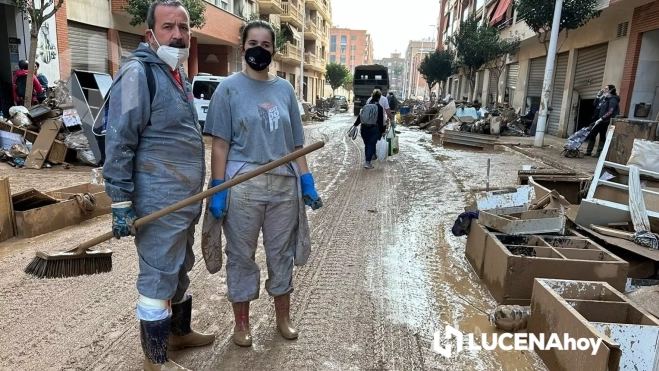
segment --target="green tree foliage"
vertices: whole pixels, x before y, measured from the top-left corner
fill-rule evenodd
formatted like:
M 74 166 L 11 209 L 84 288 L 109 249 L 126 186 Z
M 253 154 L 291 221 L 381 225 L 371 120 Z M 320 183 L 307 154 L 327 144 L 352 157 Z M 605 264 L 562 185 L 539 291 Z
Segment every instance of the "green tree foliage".
M 443 50 L 439 51 L 434 51 L 426 56 L 420 64 L 418 68 L 419 73 L 422 75 L 428 85 L 430 90 L 437 84 L 448 79 L 451 76 L 457 73 L 457 65 L 455 61 L 455 55 L 453 51 L 449 50 Z
M 146 24 L 148 9 L 153 0 L 127 0 L 127 4 L 122 8 L 132 16 L 130 23 L 133 26 L 137 26 L 145 22 Z M 206 7 L 206 2 L 203 0 L 180 0 L 189 13 L 190 17 L 190 27 L 199 29 L 203 27 L 206 21 L 204 15 Z
M 334 96 L 334 91 L 345 84 L 346 79 L 350 78 L 350 72 L 346 67 L 341 64 L 337 63 L 329 63 L 326 67 L 326 79 L 329 83 L 332 89 Z
M 521 42 L 516 36 L 516 38 L 506 39 L 497 39 L 492 45 L 490 49 L 490 60 L 487 64 L 487 68 L 493 73 L 498 81 L 506 66 L 506 62 L 507 56 L 518 49 Z
M 38 35 L 42 25 L 60 9 L 65 0 L 14 0 L 17 7 L 21 9 L 26 19 L 30 20 L 30 50 L 28 58 L 28 73 L 26 83 L 24 105 L 27 109 L 31 107 L 32 100 L 33 84 L 34 70 L 38 45 Z
M 545 46 L 547 52 L 552 27 L 555 4 L 553 1 L 541 0 L 516 0 L 517 17 L 525 21 L 530 28 L 536 33 L 539 41 Z M 598 0 L 564 0 L 561 13 L 559 32 L 566 30 L 566 39 L 567 37 L 567 32 L 581 27 L 585 25 L 592 19 L 599 17 L 601 14 L 601 10 L 596 10 Z
M 348 75 L 344 80 L 342 87 L 348 91 L 352 91 L 353 87 L 353 75 L 349 73 L 348 74 Z

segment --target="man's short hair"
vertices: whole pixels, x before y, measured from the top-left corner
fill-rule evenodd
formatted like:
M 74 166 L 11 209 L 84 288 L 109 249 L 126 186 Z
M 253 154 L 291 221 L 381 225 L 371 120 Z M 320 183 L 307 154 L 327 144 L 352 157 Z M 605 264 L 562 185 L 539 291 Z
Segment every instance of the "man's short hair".
M 154 30 L 155 26 L 155 11 L 157 6 L 163 5 L 161 6 L 183 7 L 185 10 L 185 7 L 181 1 L 177 0 L 154 0 L 150 5 L 147 14 L 147 25 L 149 29 Z M 187 13 L 187 8 L 186 11 Z

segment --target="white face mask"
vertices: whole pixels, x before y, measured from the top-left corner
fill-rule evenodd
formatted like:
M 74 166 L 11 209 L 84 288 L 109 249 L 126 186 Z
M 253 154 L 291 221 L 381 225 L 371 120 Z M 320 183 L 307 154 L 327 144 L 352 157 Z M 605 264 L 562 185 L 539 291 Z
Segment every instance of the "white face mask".
M 189 55 L 189 48 L 178 48 L 165 45 L 164 46 L 159 43 L 155 36 L 155 33 L 152 32 L 154 39 L 158 45 L 157 54 L 160 59 L 164 62 L 173 70 L 178 68 L 184 62 L 188 59 Z

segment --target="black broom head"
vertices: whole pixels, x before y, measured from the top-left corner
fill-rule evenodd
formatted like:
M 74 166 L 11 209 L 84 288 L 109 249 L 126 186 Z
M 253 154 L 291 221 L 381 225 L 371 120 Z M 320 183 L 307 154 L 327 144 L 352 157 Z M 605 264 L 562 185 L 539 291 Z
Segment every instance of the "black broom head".
M 51 253 L 37 252 L 36 256 L 28 266 L 24 270 L 25 273 L 32 275 L 38 278 L 62 278 L 111 272 L 112 266 L 112 250 L 88 250 L 78 254 L 67 252 Z

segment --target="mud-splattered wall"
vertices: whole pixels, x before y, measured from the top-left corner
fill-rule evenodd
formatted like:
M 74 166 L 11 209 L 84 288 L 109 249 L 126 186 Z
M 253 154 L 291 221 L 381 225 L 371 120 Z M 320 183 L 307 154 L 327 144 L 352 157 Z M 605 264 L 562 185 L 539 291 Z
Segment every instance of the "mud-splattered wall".
M 53 16 L 46 21 L 42 26 L 39 32 L 37 52 L 36 60 L 39 62 L 40 66 L 39 72 L 45 75 L 49 82 L 49 86 L 53 84 L 54 81 L 60 79 L 59 60 L 59 56 L 57 48 L 57 32 L 55 22 L 55 17 Z

